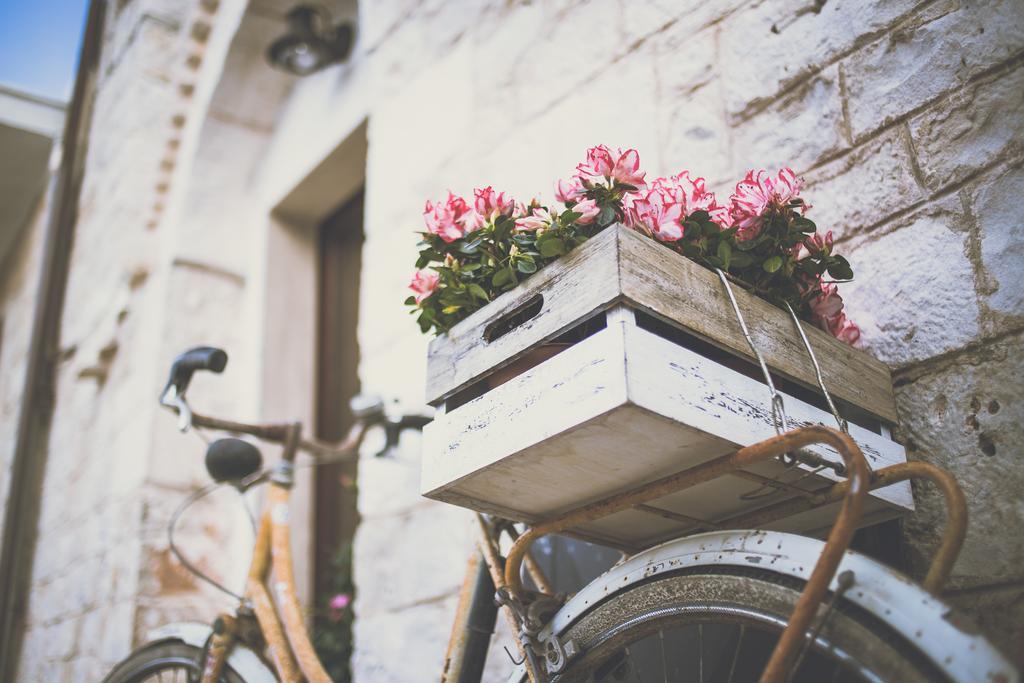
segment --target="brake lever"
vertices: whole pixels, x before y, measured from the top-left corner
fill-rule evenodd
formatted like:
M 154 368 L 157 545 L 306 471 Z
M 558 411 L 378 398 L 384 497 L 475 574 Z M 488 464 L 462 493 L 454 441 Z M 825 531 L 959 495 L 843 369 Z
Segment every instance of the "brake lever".
M 178 429 L 183 433 L 187 433 L 192 424 L 193 414 L 184 397 L 178 393 L 177 388 L 173 383 L 169 383 L 160 399 L 160 404 L 177 410 L 178 414 Z

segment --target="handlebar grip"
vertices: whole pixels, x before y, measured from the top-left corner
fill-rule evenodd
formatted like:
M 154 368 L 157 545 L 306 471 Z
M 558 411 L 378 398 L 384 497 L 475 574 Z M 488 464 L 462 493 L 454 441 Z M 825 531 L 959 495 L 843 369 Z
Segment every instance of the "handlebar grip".
M 171 386 L 175 387 L 179 396 L 184 394 L 191 380 L 193 373 L 198 370 L 206 370 L 221 374 L 226 366 L 228 359 L 227 353 L 223 350 L 215 347 L 202 346 L 193 348 L 179 355 L 172 364 L 169 378 L 165 390 Z

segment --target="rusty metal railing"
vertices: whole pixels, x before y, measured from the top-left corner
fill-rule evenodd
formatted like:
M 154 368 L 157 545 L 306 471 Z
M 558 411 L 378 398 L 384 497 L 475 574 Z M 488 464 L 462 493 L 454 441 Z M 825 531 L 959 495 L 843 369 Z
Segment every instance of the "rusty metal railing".
M 785 517 L 825 505 L 841 502 L 841 507 L 816 564 L 761 677 L 761 683 L 778 683 L 785 681 L 806 639 L 806 634 L 859 524 L 868 491 L 913 478 L 928 479 L 937 485 L 944 495 L 948 510 L 948 519 L 941 544 L 923 584 L 927 590 L 937 593 L 946 581 L 962 546 L 966 531 L 967 511 L 963 492 L 950 473 L 927 462 L 902 463 L 871 472 L 859 447 L 848 434 L 821 425 L 790 431 L 661 479 L 533 525 L 515 540 L 504 561 L 503 572 L 497 549 L 483 525 L 481 547 L 498 589 L 504 588 L 517 601 L 529 601 L 530 597 L 523 588 L 521 574 L 531 546 L 539 537 L 560 532 L 692 487 L 813 444 L 822 444 L 833 447 L 842 457 L 847 479 L 833 485 L 821 493 L 785 501 L 716 523 L 724 528 L 754 528 Z M 533 670 L 528 670 L 531 681 L 543 680 Z

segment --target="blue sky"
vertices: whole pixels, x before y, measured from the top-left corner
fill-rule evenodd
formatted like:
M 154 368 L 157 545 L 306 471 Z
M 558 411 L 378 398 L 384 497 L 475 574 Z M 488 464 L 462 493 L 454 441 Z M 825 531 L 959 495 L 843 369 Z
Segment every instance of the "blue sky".
M 69 100 L 72 89 L 80 42 L 89 0 L 0 0 L 0 84 L 63 101 Z

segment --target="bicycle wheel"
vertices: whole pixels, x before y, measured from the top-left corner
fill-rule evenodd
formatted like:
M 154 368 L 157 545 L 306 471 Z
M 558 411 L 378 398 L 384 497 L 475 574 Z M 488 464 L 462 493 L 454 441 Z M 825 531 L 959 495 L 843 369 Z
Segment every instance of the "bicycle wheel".
M 202 649 L 179 641 L 168 641 L 145 646 L 134 652 L 116 666 L 104 680 L 104 683 L 191 683 L 199 679 L 201 671 L 199 663 L 203 654 Z M 226 664 L 221 677 L 221 683 L 245 683 L 241 677 Z
M 579 653 L 555 680 L 559 683 L 579 682 L 596 683 L 626 682 L 631 683 L 749 683 L 757 681 L 800 594 L 802 582 L 771 572 L 730 568 L 701 567 L 675 574 L 666 574 L 617 593 L 591 608 L 561 634 L 562 643 L 571 638 Z M 949 680 L 881 621 L 850 604 L 839 603 L 809 648 L 791 679 L 792 683 L 849 683 L 857 681 L 928 683 Z

